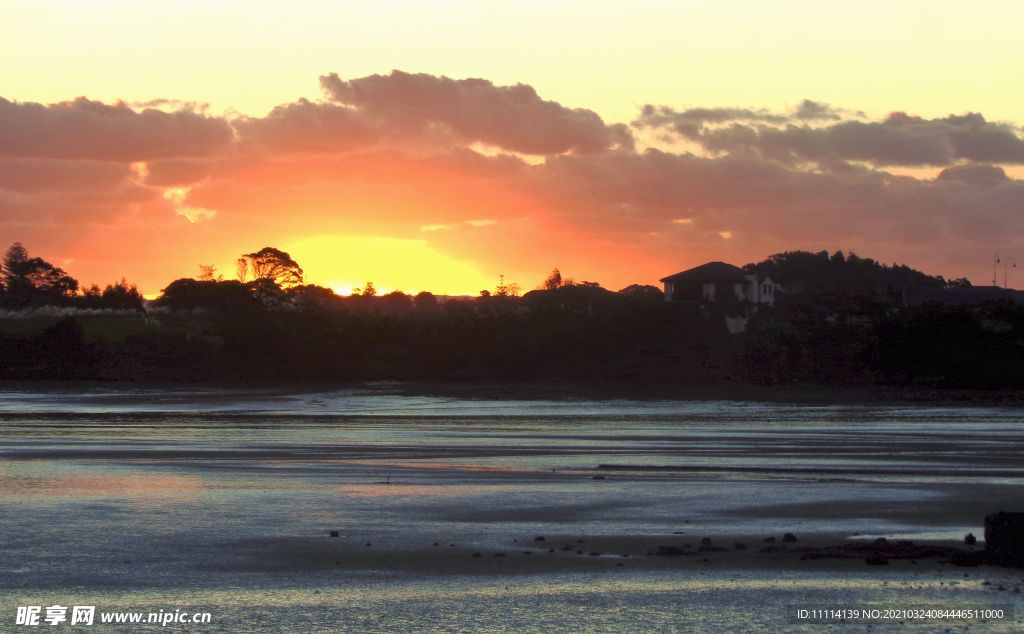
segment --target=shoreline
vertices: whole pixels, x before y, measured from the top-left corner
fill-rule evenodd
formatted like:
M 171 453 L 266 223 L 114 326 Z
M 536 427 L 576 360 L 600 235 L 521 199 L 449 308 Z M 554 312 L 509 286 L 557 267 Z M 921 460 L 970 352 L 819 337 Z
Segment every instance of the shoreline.
M 459 398 L 475 400 L 527 401 L 532 400 L 570 401 L 634 401 L 638 402 L 679 401 L 687 402 L 708 401 L 785 404 L 813 406 L 852 405 L 896 406 L 927 405 L 956 406 L 1024 406 L 1024 391 L 942 389 L 881 386 L 854 386 L 848 387 L 801 385 L 767 386 L 748 384 L 722 384 L 702 386 L 619 382 L 541 381 L 489 381 L 439 382 L 384 380 L 330 383 L 312 382 L 280 382 L 76 381 L 6 381 L 0 381 L 0 392 L 21 392 L 47 394 L 83 391 L 149 390 L 200 391 L 233 390 L 241 393 L 278 395 L 345 391 L 396 396 L 425 396 Z
M 972 547 L 950 540 L 896 540 L 859 538 L 840 533 L 792 535 L 789 543 L 784 535 L 724 534 L 706 538 L 699 534 L 641 535 L 527 534 L 482 543 L 451 543 L 442 539 L 432 543 L 414 544 L 376 539 L 364 531 L 342 532 L 336 537 L 325 531 L 321 536 L 283 537 L 245 540 L 228 545 L 233 560 L 201 567 L 210 571 L 285 572 L 328 570 L 354 573 L 368 571 L 421 574 L 429 576 L 606 572 L 691 572 L 695 571 L 816 572 L 882 572 L 896 576 L 911 573 L 949 573 L 965 579 L 1004 575 L 1013 585 L 1006 589 L 1019 595 L 1022 582 L 1014 580 L 1021 568 L 982 562 L 983 541 Z

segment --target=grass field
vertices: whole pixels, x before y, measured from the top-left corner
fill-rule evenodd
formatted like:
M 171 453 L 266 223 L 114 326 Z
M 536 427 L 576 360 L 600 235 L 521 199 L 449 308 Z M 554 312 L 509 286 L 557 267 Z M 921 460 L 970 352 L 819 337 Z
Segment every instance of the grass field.
M 144 332 L 147 327 L 145 317 L 138 313 L 83 313 L 73 315 L 81 323 L 87 338 L 108 342 L 121 342 L 130 336 Z M 31 336 L 39 333 L 62 319 L 65 315 L 53 314 L 34 314 L 22 316 L 0 316 L 0 335 Z

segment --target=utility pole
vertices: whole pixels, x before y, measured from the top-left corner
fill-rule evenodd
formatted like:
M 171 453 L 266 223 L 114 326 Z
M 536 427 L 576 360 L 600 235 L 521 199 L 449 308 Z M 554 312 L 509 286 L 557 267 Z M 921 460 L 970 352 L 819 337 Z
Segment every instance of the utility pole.
M 998 288 L 997 277 L 997 271 L 998 265 L 1001 260 L 997 251 L 994 255 L 993 270 L 993 276 L 992 285 Z
M 1007 279 L 1008 273 L 1008 265 L 1012 262 L 1013 268 L 1016 268 L 1016 260 L 1012 256 L 1004 259 L 1004 288 L 1008 289 L 1008 283 Z

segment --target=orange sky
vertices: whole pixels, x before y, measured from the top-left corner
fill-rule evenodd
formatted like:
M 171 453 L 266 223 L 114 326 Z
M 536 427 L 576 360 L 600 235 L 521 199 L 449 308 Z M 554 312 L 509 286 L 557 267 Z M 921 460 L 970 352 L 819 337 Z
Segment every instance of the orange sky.
M 322 2 L 268 3 L 209 2 L 147 3 L 16 2 L 0 7 L 0 55 L 20 62 L 0 67 L 0 241 L 19 241 L 88 284 L 126 277 L 151 296 L 174 278 L 198 274 L 198 264 L 214 264 L 230 278 L 237 255 L 271 245 L 287 250 L 305 267 L 308 280 L 343 292 L 372 280 L 379 289 L 464 294 L 495 286 L 500 275 L 531 289 L 556 265 L 567 276 L 619 289 L 713 259 L 743 264 L 786 249 L 841 249 L 989 284 L 993 252 L 1023 255 L 1024 141 L 1016 109 L 1024 59 L 1013 27 L 1024 15 L 1019 3 L 981 2 L 968 11 L 920 3 L 858 3 L 857 7 L 795 1 L 686 3 L 449 2 L 443 11 L 418 3 L 384 2 L 353 9 Z

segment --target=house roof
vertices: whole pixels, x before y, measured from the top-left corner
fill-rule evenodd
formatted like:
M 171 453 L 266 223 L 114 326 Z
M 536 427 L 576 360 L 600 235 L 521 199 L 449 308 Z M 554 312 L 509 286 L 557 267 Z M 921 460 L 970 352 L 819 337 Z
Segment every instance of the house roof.
M 716 261 L 707 263 L 675 274 L 661 279 L 660 282 L 683 283 L 728 282 L 744 282 L 747 272 L 740 268 L 730 264 Z

